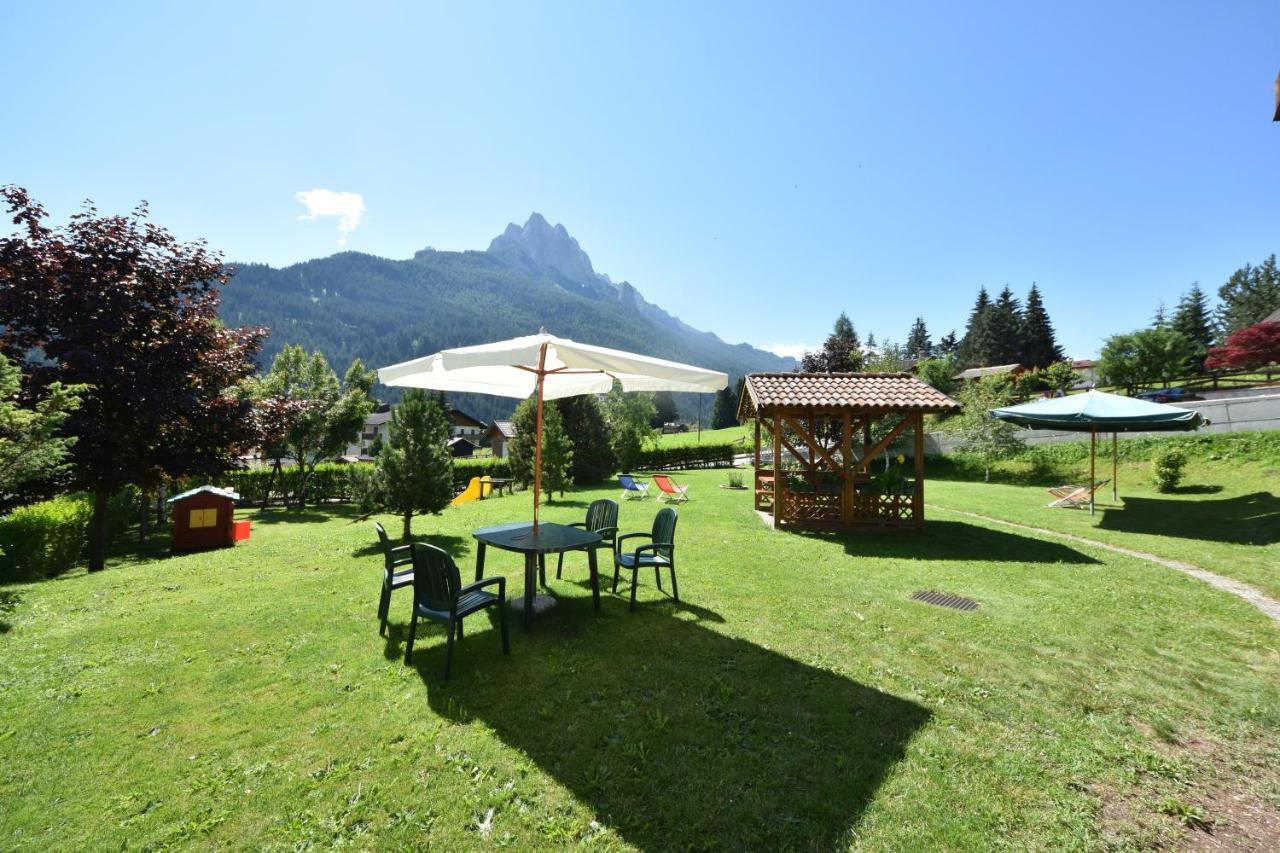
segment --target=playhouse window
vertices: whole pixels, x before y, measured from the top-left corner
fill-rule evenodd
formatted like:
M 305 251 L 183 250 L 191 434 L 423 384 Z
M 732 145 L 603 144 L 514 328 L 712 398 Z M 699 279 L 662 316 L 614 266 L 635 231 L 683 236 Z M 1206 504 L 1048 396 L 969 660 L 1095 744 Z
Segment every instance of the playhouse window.
M 218 512 L 217 508 L 208 508 L 204 509 L 191 509 L 189 519 L 189 527 L 193 529 L 215 527 L 217 524 L 217 516 Z

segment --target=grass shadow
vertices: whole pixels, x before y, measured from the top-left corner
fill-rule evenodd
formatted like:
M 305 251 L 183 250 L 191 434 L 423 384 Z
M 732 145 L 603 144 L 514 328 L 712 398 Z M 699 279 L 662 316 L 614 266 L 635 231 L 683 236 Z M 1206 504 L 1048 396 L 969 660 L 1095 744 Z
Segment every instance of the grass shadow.
M 469 537 L 453 535 L 429 534 L 422 534 L 412 536 L 410 542 L 424 542 L 438 547 L 452 554 L 457 555 L 466 549 L 474 540 Z M 383 554 L 383 550 L 370 523 L 370 543 L 352 551 L 351 556 L 360 557 Z M 392 542 L 393 547 L 406 544 L 403 540 L 395 539 Z
M 1249 545 L 1267 545 L 1280 541 L 1280 498 L 1269 492 L 1254 493 L 1216 500 L 1186 500 L 1125 497 L 1123 508 L 1107 509 L 1098 525 L 1101 529 Z
M 824 533 L 804 532 L 797 535 L 840 542 L 850 556 L 933 561 L 956 561 L 1097 564 L 1098 560 L 1065 544 L 1041 539 L 961 521 L 928 520 L 922 534 L 909 536 L 896 533 Z
M 478 720 L 560 782 L 629 843 L 641 849 L 685 849 L 717 846 L 732 849 L 825 849 L 843 845 L 888 772 L 902 758 L 908 741 L 931 717 L 925 707 L 707 628 L 664 607 L 628 614 L 618 598 L 598 617 L 586 598 L 563 599 L 555 617 L 529 635 L 514 630 L 511 657 L 503 661 L 496 631 L 472 631 L 455 652 L 453 682 L 442 682 L 443 651 L 439 642 L 414 657 L 433 711 L 458 722 Z
M 1180 486 L 1173 490 L 1174 494 L 1196 495 L 1207 494 L 1216 494 L 1221 493 L 1225 488 L 1221 485 L 1199 484 Z
M 273 507 L 257 510 L 249 517 L 255 525 L 320 523 L 337 518 L 347 517 L 356 518 L 361 514 L 355 505 L 335 505 L 321 507 L 309 507 L 301 509 Z

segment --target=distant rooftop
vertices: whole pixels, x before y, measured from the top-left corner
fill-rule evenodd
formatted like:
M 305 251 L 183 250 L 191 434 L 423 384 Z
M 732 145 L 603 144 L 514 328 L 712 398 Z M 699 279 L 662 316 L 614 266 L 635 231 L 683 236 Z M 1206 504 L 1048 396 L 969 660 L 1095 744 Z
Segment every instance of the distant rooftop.
M 953 377 L 953 379 L 962 380 L 967 380 L 976 379 L 988 376 L 1019 372 L 1023 371 L 1027 368 L 1020 364 L 1010 364 L 994 366 L 970 368 L 960 372 Z

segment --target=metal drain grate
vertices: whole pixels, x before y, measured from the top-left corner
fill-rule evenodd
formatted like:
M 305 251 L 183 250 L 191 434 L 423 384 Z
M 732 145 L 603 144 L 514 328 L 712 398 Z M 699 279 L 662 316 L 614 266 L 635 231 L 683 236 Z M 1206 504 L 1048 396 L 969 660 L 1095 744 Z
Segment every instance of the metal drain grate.
M 919 601 L 939 606 L 965 611 L 976 611 L 980 606 L 978 602 L 970 598 L 934 591 L 922 590 L 914 593 L 910 596 L 911 600 Z

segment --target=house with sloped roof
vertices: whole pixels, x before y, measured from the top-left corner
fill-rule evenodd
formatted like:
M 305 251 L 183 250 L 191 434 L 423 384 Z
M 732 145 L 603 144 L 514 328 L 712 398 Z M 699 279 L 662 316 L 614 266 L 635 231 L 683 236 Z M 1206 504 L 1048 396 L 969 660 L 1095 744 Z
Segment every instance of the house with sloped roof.
M 487 431 L 486 436 L 490 443 L 492 454 L 495 458 L 508 458 L 510 449 L 509 442 L 516 436 L 517 431 L 513 422 L 509 420 L 495 420 L 490 425 Z
M 961 382 L 984 378 L 988 376 L 1007 374 L 1013 376 L 1026 372 L 1028 368 L 1021 364 L 1016 363 L 1003 365 L 969 368 L 953 376 L 954 380 Z
M 458 409 L 454 408 L 445 413 L 449 422 L 450 438 L 464 437 L 471 441 L 473 445 L 478 445 L 481 438 L 486 431 L 487 425 L 483 422 L 476 419 Z

